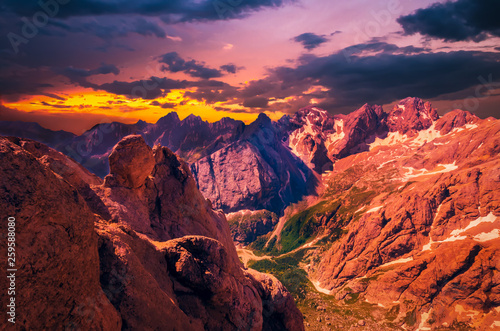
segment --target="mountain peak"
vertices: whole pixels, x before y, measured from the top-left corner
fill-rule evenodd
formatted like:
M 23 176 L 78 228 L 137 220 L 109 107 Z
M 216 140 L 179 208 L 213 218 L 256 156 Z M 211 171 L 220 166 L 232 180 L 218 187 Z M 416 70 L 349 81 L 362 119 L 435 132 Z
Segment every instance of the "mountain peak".
M 309 118 L 312 122 L 322 121 L 326 119 L 331 117 L 331 115 L 325 110 L 321 108 L 314 106 L 309 106 L 302 108 L 297 112 L 295 117 L 299 117 L 305 119 L 305 118 Z
M 171 112 L 166 115 L 160 118 L 156 123 L 158 125 L 163 125 L 172 123 L 176 123 L 180 122 L 180 120 L 178 114 L 175 112 Z
M 440 131 L 443 136 L 451 131 L 455 128 L 461 127 L 467 124 L 471 124 L 475 123 L 479 121 L 479 117 L 467 111 L 462 110 L 456 109 L 449 112 L 444 115 L 436 122 L 435 129 Z
M 182 122 L 191 123 L 193 124 L 203 122 L 202 118 L 199 116 L 192 114 L 191 114 L 185 118 Z
M 435 108 L 432 108 L 431 102 L 425 102 L 419 98 L 409 97 L 402 100 L 393 107 L 387 118 L 387 125 L 390 132 L 399 132 L 411 136 L 415 135 L 417 131 L 428 129 L 439 117 Z
M 271 120 L 267 114 L 263 113 L 259 113 L 257 120 L 258 121 L 271 121 Z

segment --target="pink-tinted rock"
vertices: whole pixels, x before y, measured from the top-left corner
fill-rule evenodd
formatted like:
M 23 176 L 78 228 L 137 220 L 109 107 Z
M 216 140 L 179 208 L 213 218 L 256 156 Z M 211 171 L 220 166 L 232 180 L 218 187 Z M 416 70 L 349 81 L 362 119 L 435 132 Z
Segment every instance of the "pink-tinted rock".
M 140 135 L 131 135 L 122 139 L 113 149 L 109 157 L 110 172 L 105 181 L 105 186 L 120 186 L 134 189 L 143 185 L 153 169 L 154 165 L 154 159 L 152 149 L 148 146 Z

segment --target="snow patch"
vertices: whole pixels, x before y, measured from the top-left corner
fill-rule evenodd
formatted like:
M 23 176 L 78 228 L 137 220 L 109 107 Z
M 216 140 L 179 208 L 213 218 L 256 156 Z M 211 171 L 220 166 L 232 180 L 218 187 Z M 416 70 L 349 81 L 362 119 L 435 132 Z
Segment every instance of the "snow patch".
M 434 217 L 433 222 L 431 226 L 433 225 L 437 218 L 439 213 L 442 206 L 442 202 L 438 207 L 436 211 L 436 213 Z
M 378 268 L 382 268 L 393 265 L 398 264 L 405 263 L 413 261 L 413 257 L 408 257 L 410 258 L 403 258 L 393 261 L 386 263 L 378 267 Z
M 384 165 L 394 162 L 395 162 L 395 159 L 391 159 L 393 160 L 390 160 L 381 164 L 377 167 L 377 170 L 381 169 Z
M 377 206 L 379 207 L 375 207 L 367 211 L 366 213 L 370 213 L 375 212 L 381 209 L 382 208 L 384 207 L 382 206 Z
M 484 242 L 500 238 L 500 231 L 499 229 L 495 229 L 488 233 L 481 233 L 475 236 L 474 235 L 474 240 L 478 241 L 479 242 Z
M 431 330 L 431 327 L 425 326 L 426 323 L 432 311 L 432 307 L 429 311 L 430 312 L 423 312 L 421 315 L 421 321 L 417 329 L 417 331 L 426 331 Z
M 461 127 L 454 128 L 450 133 L 457 133 L 466 130 L 470 130 L 478 128 L 478 125 L 476 124 L 472 124 L 468 123 Z
M 458 235 L 481 224 L 482 223 L 491 223 L 495 222 L 497 218 L 494 214 L 490 212 L 491 213 L 484 217 L 480 217 L 473 221 L 471 221 L 467 227 L 463 229 L 457 229 L 452 231 L 451 234 L 452 236 L 457 235 Z
M 312 282 L 315 288 L 318 292 L 323 293 L 329 295 L 330 295 L 331 291 L 325 288 L 323 288 L 320 286 L 320 282 L 318 281 L 314 281 Z
M 294 154 L 305 162 L 310 168 L 314 168 L 314 164 L 310 161 L 313 159 L 313 151 L 307 151 L 300 148 L 300 144 L 304 141 L 305 137 L 310 136 L 315 136 L 318 131 L 316 125 L 312 124 L 309 117 L 306 117 L 306 124 L 291 133 L 288 140 L 289 142 L 289 147 Z M 317 115 L 315 119 L 318 119 Z
M 384 139 L 378 138 L 377 136 L 373 142 L 369 144 L 371 150 L 379 146 L 387 146 L 394 145 L 394 144 L 406 142 L 408 139 L 407 135 L 403 135 L 398 132 L 391 132 L 387 134 L 387 135 Z
M 407 180 L 425 175 L 431 175 L 450 172 L 459 168 L 456 164 L 456 160 L 451 164 L 438 164 L 438 168 L 442 167 L 443 169 L 430 172 L 428 170 L 424 169 L 420 169 L 418 170 L 411 167 L 402 167 L 408 170 L 408 171 L 409 172 L 404 175 L 403 180 L 407 181 Z
M 480 217 L 473 221 L 471 221 L 467 227 L 463 229 L 457 229 L 452 231 L 449 237 L 441 241 L 433 241 L 432 238 L 429 238 L 429 243 L 423 246 L 422 251 L 428 251 L 432 249 L 431 247 L 433 243 L 438 243 L 451 242 L 460 240 L 464 240 L 468 238 L 465 234 L 465 232 L 483 223 L 492 223 L 496 221 L 497 217 L 491 213 L 484 217 Z M 476 235 L 471 238 L 474 240 L 480 242 L 484 242 L 500 238 L 500 229 L 495 229 L 487 233 L 483 232 Z
M 478 128 L 478 124 L 473 124 L 467 123 L 469 124 L 465 124 L 464 127 L 467 129 L 474 129 Z
M 344 128 L 343 118 L 339 120 L 335 120 L 334 126 L 335 132 L 329 135 L 325 141 L 325 145 L 328 150 L 330 150 L 330 146 L 337 143 L 346 136 L 343 130 Z
M 365 206 L 363 206 L 356 211 L 355 210 L 355 214 L 361 211 L 367 207 Z
M 422 146 L 424 143 L 433 141 L 434 140 L 441 137 L 441 135 L 439 131 L 435 130 L 435 123 L 433 123 L 431 127 L 430 126 L 427 130 L 423 130 L 419 131 L 417 136 L 412 140 L 411 145 L 416 146 Z

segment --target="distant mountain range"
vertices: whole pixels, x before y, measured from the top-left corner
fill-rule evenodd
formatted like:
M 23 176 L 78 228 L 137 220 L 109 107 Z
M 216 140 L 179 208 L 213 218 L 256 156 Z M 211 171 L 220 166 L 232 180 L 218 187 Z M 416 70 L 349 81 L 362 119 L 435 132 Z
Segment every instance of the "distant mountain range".
M 361 325 L 376 330 L 419 330 L 468 328 L 494 329 L 500 320 L 500 147 L 500 119 L 482 119 L 466 111 L 454 110 L 440 117 L 430 103 L 417 98 L 405 98 L 387 112 L 379 106 L 365 105 L 348 115 L 331 115 L 326 111 L 311 105 L 273 123 L 264 113 L 249 125 L 227 118 L 211 124 L 193 115 L 181 120 L 172 112 L 153 125 L 140 121 L 135 124 L 114 123 L 97 125 L 80 136 L 47 130 L 36 124 L 0 122 L 0 134 L 31 138 L 46 143 L 72 158 L 68 158 L 42 145 L 16 138 L 5 139 L 4 144 L 13 150 L 19 147 L 27 161 L 33 158 L 65 180 L 82 196 L 93 214 L 111 222 L 125 222 L 136 231 L 158 241 L 170 240 L 190 234 L 202 234 L 218 240 L 231 249 L 233 262 L 237 262 L 228 231 L 239 247 L 240 258 L 252 268 L 275 274 L 294 296 L 310 329 L 322 329 L 325 320 L 339 330 Z M 114 225 L 107 224 L 99 236 L 120 246 L 120 239 L 113 239 Z M 206 250 L 215 249 L 209 242 L 198 242 Z M 211 208 L 226 211 L 229 228 L 222 215 Z M 14 165 L 17 156 L 6 150 Z M 173 287 L 176 295 L 185 290 Z M 190 248 L 194 243 L 178 242 Z M 213 225 L 224 228 L 222 235 Z M 79 163 L 98 176 L 93 175 L 74 161 Z M 4 165 L 10 172 L 16 167 Z M 113 262 L 105 255 L 106 264 Z M 297 326 L 297 313 L 292 319 Z M 186 165 L 174 153 L 186 160 Z
M 216 207 L 228 212 L 265 209 L 281 215 L 287 206 L 300 200 L 305 196 L 316 193 L 319 175 L 330 170 L 336 161 L 350 155 L 368 150 L 369 143 L 377 138 L 383 138 L 396 131 L 410 136 L 429 127 L 439 117 L 431 105 L 417 98 L 406 98 L 387 114 L 381 107 L 366 105 L 347 115 L 331 115 L 326 111 L 313 106 L 301 109 L 294 116 L 285 116 L 274 123 L 264 114 L 260 114 L 257 120 L 249 125 L 226 117 L 214 123 L 209 123 L 192 114 L 181 121 L 175 112 L 170 113 L 153 124 L 140 121 L 134 124 L 112 123 L 99 124 L 78 137 L 68 132 L 47 130 L 35 123 L 11 122 L 0 122 L 0 134 L 34 139 L 58 150 L 77 161 L 90 171 L 102 178 L 109 173 L 108 157 L 114 146 L 126 135 L 137 134 L 143 136 L 148 145 L 152 147 L 157 144 L 166 146 L 189 163 L 200 190 Z

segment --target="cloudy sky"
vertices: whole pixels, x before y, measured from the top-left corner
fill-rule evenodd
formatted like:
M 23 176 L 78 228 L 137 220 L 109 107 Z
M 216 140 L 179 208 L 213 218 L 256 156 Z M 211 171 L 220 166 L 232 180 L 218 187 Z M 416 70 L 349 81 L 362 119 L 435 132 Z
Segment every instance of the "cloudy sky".
M 500 2 L 496 0 L 417 1 L 405 0 L 140 0 L 1 0 L 0 5 L 0 120 L 36 121 L 46 127 L 79 133 L 100 122 L 118 121 L 132 123 L 139 119 L 152 122 L 172 111 L 178 112 L 181 118 L 193 113 L 211 122 L 228 116 L 249 122 L 262 111 L 275 119 L 314 103 L 332 113 L 348 113 L 366 103 L 383 105 L 387 109 L 400 98 L 415 96 L 432 101 L 441 114 L 455 108 L 469 110 L 481 117 L 500 116 Z

